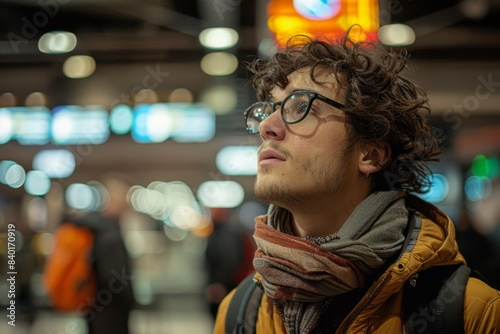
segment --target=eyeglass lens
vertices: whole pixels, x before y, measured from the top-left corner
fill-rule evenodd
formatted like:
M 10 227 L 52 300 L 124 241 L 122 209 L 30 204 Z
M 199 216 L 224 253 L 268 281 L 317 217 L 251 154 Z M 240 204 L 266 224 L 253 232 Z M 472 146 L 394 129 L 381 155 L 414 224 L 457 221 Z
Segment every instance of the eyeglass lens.
M 307 111 L 310 101 L 310 95 L 304 92 L 298 92 L 290 95 L 283 100 L 282 110 L 281 112 L 283 120 L 287 123 L 291 123 L 299 121 Z M 251 106 L 247 112 L 247 116 L 246 120 L 247 130 L 252 133 L 258 133 L 258 128 L 261 122 L 272 114 L 277 104 L 274 104 L 270 102 L 259 102 Z
M 285 122 L 290 123 L 300 120 L 307 111 L 307 107 L 309 106 L 310 100 L 309 95 L 305 93 L 294 93 L 286 98 L 283 102 L 282 115 Z

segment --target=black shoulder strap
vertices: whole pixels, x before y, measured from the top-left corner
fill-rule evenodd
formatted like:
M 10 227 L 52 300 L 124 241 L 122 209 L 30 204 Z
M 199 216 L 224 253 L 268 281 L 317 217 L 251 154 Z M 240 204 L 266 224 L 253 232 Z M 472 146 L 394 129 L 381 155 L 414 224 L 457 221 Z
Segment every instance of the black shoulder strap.
M 254 273 L 252 273 L 245 278 L 238 286 L 229 304 L 225 322 L 225 334 L 254 334 L 257 320 L 258 310 L 263 293 L 262 289 L 258 288 L 253 279 Z
M 405 326 L 408 333 L 464 333 L 464 323 L 463 316 L 465 287 L 470 273 L 470 268 L 464 265 L 452 265 L 435 267 L 422 271 L 415 275 L 405 284 L 403 298 L 403 311 Z
M 436 300 L 434 309 L 436 318 L 435 323 L 437 333 L 454 333 L 459 334 L 464 333 L 464 297 L 466 285 L 471 271 L 471 269 L 465 265 L 462 265 L 453 273 L 440 291 Z

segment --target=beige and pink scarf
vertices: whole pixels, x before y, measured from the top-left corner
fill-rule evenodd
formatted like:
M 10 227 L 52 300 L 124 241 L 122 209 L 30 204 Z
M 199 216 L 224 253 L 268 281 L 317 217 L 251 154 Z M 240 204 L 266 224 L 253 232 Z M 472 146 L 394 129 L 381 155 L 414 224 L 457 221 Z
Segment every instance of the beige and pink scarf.
M 254 267 L 262 277 L 262 282 L 265 293 L 275 302 L 282 314 L 285 323 L 290 334 L 308 334 L 313 330 L 328 299 L 363 286 L 365 276 L 384 264 L 386 260 L 400 250 L 404 239 L 404 230 L 408 221 L 408 212 L 404 203 L 404 193 L 396 191 L 372 193 L 358 206 L 335 235 L 316 238 L 308 237 L 298 237 L 291 234 L 292 214 L 287 210 L 271 205 L 268 215 L 257 217 L 254 237 L 258 248 L 255 254 Z

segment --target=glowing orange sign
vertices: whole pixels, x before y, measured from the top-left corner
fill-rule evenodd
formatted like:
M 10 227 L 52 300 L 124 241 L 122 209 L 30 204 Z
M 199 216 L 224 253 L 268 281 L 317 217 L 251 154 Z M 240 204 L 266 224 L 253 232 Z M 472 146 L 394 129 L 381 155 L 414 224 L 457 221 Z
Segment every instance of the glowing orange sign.
M 290 36 L 298 34 L 321 38 L 326 38 L 336 40 L 343 36 L 348 29 L 355 24 L 359 26 L 363 29 L 356 29 L 351 32 L 350 37 L 356 41 L 377 41 L 377 33 L 379 26 L 379 14 L 378 1 L 374 0 L 287 0 L 271 0 L 268 5 L 267 10 L 268 19 L 267 22 L 268 27 L 273 36 L 280 46 L 284 46 Z

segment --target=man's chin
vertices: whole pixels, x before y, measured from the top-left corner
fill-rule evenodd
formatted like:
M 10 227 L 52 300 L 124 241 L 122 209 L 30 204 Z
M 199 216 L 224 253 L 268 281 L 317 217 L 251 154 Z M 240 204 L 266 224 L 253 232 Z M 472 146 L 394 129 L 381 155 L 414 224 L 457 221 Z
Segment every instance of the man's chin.
M 267 180 L 264 182 L 261 180 L 255 183 L 254 188 L 254 194 L 260 201 L 279 206 L 285 206 L 291 199 L 291 189 L 281 183 L 274 182 L 270 182 Z
M 270 182 L 264 182 L 257 180 L 257 181 L 254 186 L 254 193 L 256 197 L 257 198 L 261 201 L 269 203 L 271 203 L 275 202 L 277 196 L 279 196 L 278 193 L 282 191 L 279 190 L 279 185 L 274 184 Z

